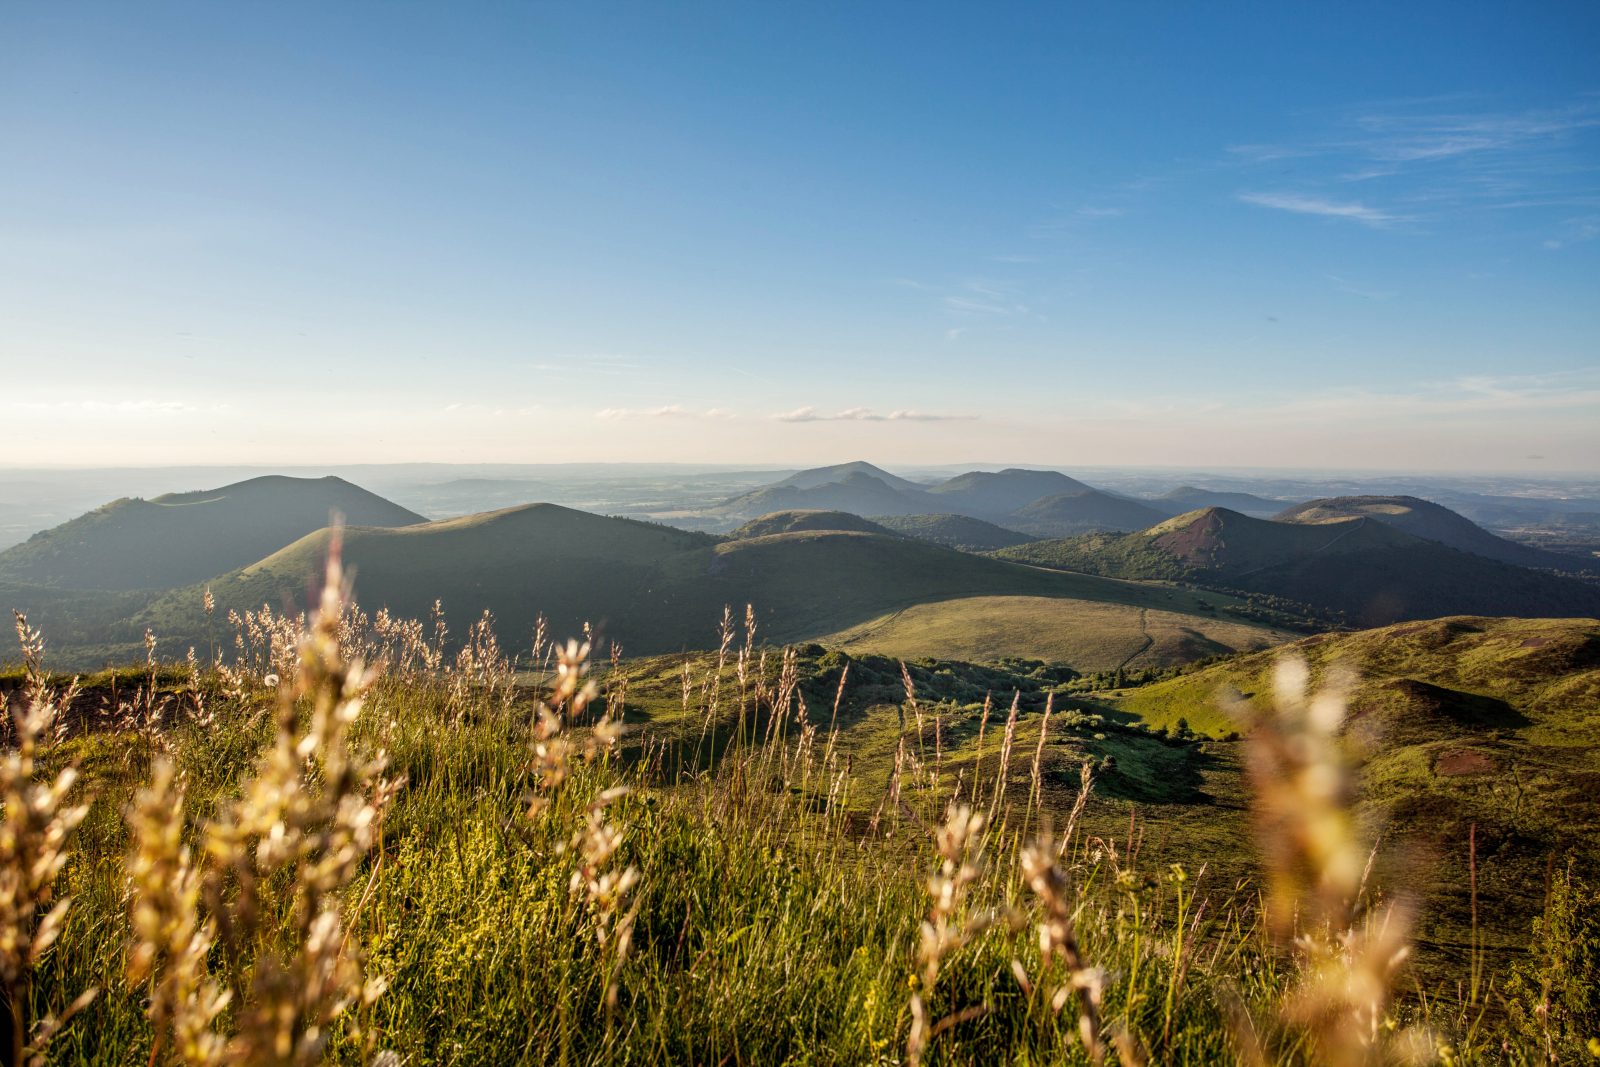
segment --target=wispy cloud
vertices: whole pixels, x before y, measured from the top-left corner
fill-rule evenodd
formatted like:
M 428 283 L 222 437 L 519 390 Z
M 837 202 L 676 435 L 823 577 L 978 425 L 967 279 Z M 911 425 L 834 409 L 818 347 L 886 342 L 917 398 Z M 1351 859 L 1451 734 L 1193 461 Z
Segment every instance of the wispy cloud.
M 1341 202 L 1301 194 L 1277 192 L 1244 192 L 1237 195 L 1239 200 L 1245 203 L 1294 213 L 1348 220 L 1377 228 L 1383 228 L 1406 220 L 1401 216 L 1357 202 Z
M 1556 250 L 1572 245 L 1588 242 L 1600 238 L 1600 214 L 1565 220 L 1562 233 L 1543 242 L 1545 249 Z
M 896 410 L 883 415 L 865 407 L 855 407 L 832 413 L 824 413 L 813 407 L 807 406 L 784 413 L 775 414 L 771 417 L 779 422 L 799 423 L 833 421 L 888 422 L 902 422 L 970 421 L 977 419 L 977 415 L 920 412 L 908 409 Z
M 1111 426 L 1211 426 L 1219 423 L 1260 428 L 1301 428 L 1311 425 L 1334 428 L 1407 426 L 1416 429 L 1427 423 L 1453 423 L 1497 417 L 1552 418 L 1563 412 L 1600 411 L 1600 366 L 1572 371 L 1523 375 L 1474 375 L 1442 380 L 1399 382 L 1387 387 L 1341 387 L 1300 394 L 1275 394 L 1208 400 L 1176 395 L 1102 398 L 1084 423 Z
M 1400 163 L 1446 159 L 1468 155 L 1510 150 L 1566 137 L 1583 130 L 1600 127 L 1600 105 L 1593 101 L 1583 101 L 1564 108 L 1509 112 L 1451 112 L 1394 110 L 1372 112 L 1356 116 L 1352 124 L 1363 133 L 1350 144 L 1377 159 Z
M 1004 316 L 1027 313 L 1029 309 L 1014 286 L 1006 283 L 983 280 L 970 280 L 963 283 L 958 292 L 946 294 L 942 299 L 945 309 L 959 313 Z
M 1564 106 L 1516 111 L 1479 106 L 1460 98 L 1395 101 L 1351 111 L 1303 140 L 1280 144 L 1242 144 L 1229 147 L 1225 165 L 1250 171 L 1294 160 L 1294 187 L 1239 195 L 1245 202 L 1289 211 L 1347 219 L 1375 227 L 1432 220 L 1457 211 L 1543 208 L 1592 209 L 1596 203 L 1596 139 L 1600 134 L 1600 96 L 1588 95 Z M 1395 206 L 1379 207 L 1338 194 L 1355 184 Z
M 1327 278 L 1339 292 L 1375 301 L 1386 301 L 1394 298 L 1396 294 L 1392 291 L 1380 290 L 1351 281 L 1337 275 L 1329 274 Z
M 678 404 L 673 404 L 641 409 L 613 407 L 599 410 L 596 414 L 597 418 L 609 420 L 638 419 L 727 419 L 736 417 L 731 413 L 719 408 L 713 408 L 701 410 L 690 409 Z
M 1275 405 L 1276 413 L 1293 421 L 1309 419 L 1336 423 L 1434 417 L 1547 412 L 1600 407 L 1600 372 L 1591 369 L 1542 375 L 1469 376 L 1443 381 L 1417 383 L 1409 387 L 1386 390 L 1350 389 L 1333 390 Z

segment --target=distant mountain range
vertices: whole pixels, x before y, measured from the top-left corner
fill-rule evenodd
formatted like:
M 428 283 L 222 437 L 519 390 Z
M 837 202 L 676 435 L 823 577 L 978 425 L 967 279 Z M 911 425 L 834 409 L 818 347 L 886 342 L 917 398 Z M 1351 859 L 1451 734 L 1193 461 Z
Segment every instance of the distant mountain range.
M 486 609 L 494 614 L 502 640 L 514 648 L 543 614 L 555 634 L 576 633 L 586 621 L 632 655 L 708 647 L 725 605 L 755 604 L 764 632 L 777 641 L 816 638 L 915 604 L 959 602 L 962 598 L 1008 596 L 1112 605 L 1136 612 L 1145 607 L 1184 614 L 1201 637 L 1215 627 L 1222 647 L 1239 648 L 1235 635 L 1248 630 L 1260 644 L 1265 633 L 1241 618 L 1219 619 L 1230 599 L 1203 600 L 1157 587 L 1035 568 L 941 547 L 878 528 L 846 514 L 792 513 L 753 525 L 740 538 L 724 539 L 626 519 L 608 518 L 544 503 L 404 528 L 349 528 L 344 532 L 343 554 L 356 576 L 356 599 L 370 611 L 383 606 L 402 616 L 425 617 L 438 598 L 455 619 L 473 619 Z M 304 605 L 327 552 L 329 531 L 310 534 L 260 561 L 208 580 L 219 609 Z M 167 592 L 133 621 L 185 643 L 203 631 L 198 585 Z M 807 528 L 843 524 L 867 527 L 844 530 Z
M 998 472 L 971 472 L 957 476 L 930 488 L 928 492 L 946 505 L 941 510 L 964 514 L 996 516 L 1008 515 L 1039 500 L 1069 494 L 1092 492 L 1092 487 L 1059 472 L 1009 468 Z
M 974 472 L 925 488 L 859 462 L 802 472 L 734 499 L 767 508 L 725 538 L 539 503 L 432 522 L 340 478 L 262 477 L 202 492 L 115 501 L 0 553 L 0 605 L 35 610 L 72 647 L 106 651 L 133 648 L 147 624 L 166 641 L 197 643 L 209 629 L 200 611 L 201 591 L 209 585 L 220 608 L 300 609 L 308 602 L 329 543 L 329 514 L 346 517 L 345 549 L 363 606 L 423 617 L 438 598 L 457 621 L 491 610 L 512 647 L 542 613 L 558 634 L 592 622 L 634 654 L 705 647 L 724 605 L 755 604 L 767 635 L 782 641 L 849 632 L 852 648 L 890 641 L 910 655 L 924 637 L 967 654 L 1007 655 L 1007 645 L 1044 627 L 1068 637 L 1026 641 L 1029 648 L 1114 664 L 1134 654 L 1158 662 L 1279 639 L 1269 626 L 1304 625 L 1305 609 L 1361 625 L 1450 614 L 1600 616 L 1600 587 L 1533 567 L 1569 562 L 1495 537 L 1445 508 L 1411 497 L 1333 498 L 1290 507 L 1274 522 L 1212 505 L 1166 519 L 1155 502 L 1119 496 L 1049 471 Z M 1066 638 L 1115 626 L 1133 645 Z M 1036 541 L 1031 533 L 1096 528 L 1102 532 Z M 779 501 L 843 501 L 847 507 L 767 506 Z M 931 508 L 1012 509 L 996 518 Z M 1209 491 L 1190 487 L 1168 497 L 1187 500 Z M 1165 580 L 1213 590 L 1202 594 L 1158 583 Z
M 899 488 L 864 470 L 851 469 L 843 471 L 836 480 L 818 484 L 784 482 L 742 494 L 724 503 L 717 509 L 734 518 L 751 519 L 777 511 L 810 510 L 847 512 L 863 516 L 919 514 L 934 510 L 923 490 Z
M 0 553 L 0 581 L 68 589 L 155 589 L 190 584 L 252 562 L 305 535 L 328 526 L 335 514 L 352 526 L 399 527 L 427 521 L 423 517 L 338 477 L 313 479 L 266 475 L 210 491 L 167 494 L 148 500 L 123 497 Z
M 1325 516 L 1308 521 L 1268 521 L 1216 507 L 1189 512 L 1136 533 L 1092 535 L 1033 543 L 1003 550 L 998 555 L 1023 562 L 1121 578 L 1179 580 L 1232 591 L 1270 595 L 1342 615 L 1352 623 L 1367 626 L 1452 614 L 1589 617 L 1600 615 L 1600 587 L 1566 577 L 1513 565 L 1413 534 L 1346 501 L 1340 508 L 1354 513 L 1340 518 L 1313 508 L 1297 516 Z
M 1141 500 L 1101 490 L 1057 471 L 1010 468 L 998 471 L 971 471 L 932 485 L 917 485 L 863 461 L 802 471 L 770 485 L 731 498 L 715 509 L 733 520 L 756 518 L 773 511 L 798 509 L 848 512 L 869 517 L 948 515 L 977 519 L 1028 536 L 1051 537 L 1105 530 L 1136 530 L 1205 503 L 1234 502 L 1250 513 L 1273 514 L 1286 504 L 1248 495 L 1185 487 L 1157 500 Z
M 875 479 L 900 492 L 913 493 L 921 492 L 925 487 L 892 474 L 864 460 L 798 471 L 775 483 L 773 488 L 789 488 L 807 490 L 845 482 L 859 475 Z
M 1358 517 L 1368 517 L 1424 539 L 1441 543 L 1480 556 L 1525 567 L 1575 570 L 1596 565 L 1573 557 L 1518 544 L 1492 534 L 1461 515 L 1438 504 L 1412 496 L 1358 496 L 1314 500 L 1286 509 L 1277 516 L 1278 521 L 1311 524 L 1339 522 Z

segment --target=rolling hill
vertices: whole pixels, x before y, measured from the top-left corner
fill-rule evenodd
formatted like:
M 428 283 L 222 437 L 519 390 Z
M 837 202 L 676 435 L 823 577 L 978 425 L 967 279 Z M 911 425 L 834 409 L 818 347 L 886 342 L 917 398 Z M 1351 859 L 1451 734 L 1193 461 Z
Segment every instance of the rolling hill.
M 834 481 L 805 485 L 778 484 L 750 491 L 722 503 L 715 510 L 732 517 L 750 519 L 780 511 L 818 510 L 847 512 L 857 515 L 895 515 L 924 513 L 932 509 L 926 495 L 916 488 L 901 489 L 864 470 L 852 469 Z
M 744 539 L 775 534 L 809 531 L 850 531 L 888 534 L 892 532 L 880 524 L 847 512 L 816 510 L 792 510 L 772 513 L 750 521 L 731 532 L 728 536 L 733 539 Z
M 915 605 L 977 597 L 1023 597 L 1158 610 L 1191 616 L 1198 634 L 1241 625 L 1223 616 L 1231 599 L 1035 568 L 951 550 L 885 532 L 791 531 L 717 543 L 712 537 L 624 519 L 606 518 L 551 505 L 530 506 L 397 529 L 351 528 L 345 532 L 344 555 L 354 571 L 357 598 L 369 612 L 383 606 L 403 616 L 426 617 L 435 599 L 442 599 L 458 630 L 486 608 L 496 615 L 503 644 L 518 648 L 542 612 L 554 634 L 576 633 L 586 620 L 633 655 L 708 646 L 725 605 L 755 604 L 766 636 L 776 641 L 811 639 L 838 632 Z M 329 532 L 318 531 L 260 561 L 210 582 L 220 611 L 270 604 L 295 609 L 306 602 L 327 548 Z M 161 597 L 138 621 L 181 643 L 202 631 L 197 586 Z M 1009 653 L 990 640 L 990 659 Z M 982 626 L 975 626 L 974 646 L 984 645 Z M 1215 643 L 1239 648 L 1230 636 Z
M 1180 486 L 1150 501 L 1152 506 L 1170 509 L 1171 514 L 1179 514 L 1207 507 L 1221 507 L 1254 517 L 1269 518 L 1279 514 L 1285 508 L 1285 501 L 1269 499 L 1249 493 L 1215 490 L 1192 486 Z
M 1354 496 L 1312 500 L 1286 509 L 1276 516 L 1278 522 L 1317 524 L 1343 521 L 1351 518 L 1368 517 L 1423 539 L 1437 542 L 1484 557 L 1524 567 L 1575 570 L 1584 565 L 1582 560 L 1516 543 L 1494 535 L 1463 516 L 1438 504 L 1413 496 Z
M 247 564 L 328 524 L 331 513 L 340 513 L 350 525 L 397 528 L 427 521 L 422 517 L 340 478 L 264 476 L 207 491 L 169 494 L 149 499 L 126 498 L 114 501 L 0 553 L 0 580 L 35 586 L 85 590 L 159 589 L 188 585 Z
M 772 487 L 779 488 L 812 489 L 841 482 L 854 475 L 866 475 L 902 492 L 919 493 L 927 487 L 896 476 L 866 461 L 854 461 L 847 463 L 801 470 L 775 483 Z
M 1545 616 L 1587 616 L 1600 613 L 1600 589 L 1579 581 L 1502 563 L 1417 537 L 1368 516 L 1312 525 L 1258 520 L 1226 509 L 1207 508 L 1170 519 L 1143 532 L 1043 541 L 1003 550 L 997 555 L 1029 563 L 1122 578 L 1181 580 L 1236 592 L 1267 594 L 1343 615 L 1352 623 L 1368 626 L 1454 614 Z
M 1232 652 L 1262 649 L 1292 639 L 1298 635 L 1196 613 L 1197 605 L 1184 592 L 1182 604 L 1189 612 L 1131 605 L 1033 596 L 980 596 L 912 605 L 820 639 L 822 643 L 854 653 L 875 653 L 903 659 L 929 657 L 967 661 L 993 660 L 998 649 L 1011 657 L 1069 664 L 1084 672 L 1163 667 Z
M 1061 536 L 1078 533 L 1109 530 L 1126 531 L 1142 529 L 1167 517 L 1167 513 L 1140 502 L 1094 489 L 1087 488 L 1039 499 L 1015 511 L 1011 520 L 1020 530 L 1042 536 Z
M 1191 728 L 1217 737 L 1243 726 L 1218 708 L 1220 691 L 1235 690 L 1262 711 L 1270 701 L 1272 665 L 1283 651 L 1299 652 L 1320 675 L 1336 663 L 1357 673 L 1345 729 L 1363 759 L 1360 805 L 1384 835 L 1383 853 L 1408 868 L 1397 881 L 1425 894 L 1423 937 L 1429 953 L 1465 960 L 1472 916 L 1467 865 L 1469 827 L 1476 825 L 1480 935 L 1491 950 L 1519 950 L 1525 943 L 1528 920 L 1541 911 L 1546 866 L 1573 850 L 1592 856 L 1600 840 L 1600 783 L 1593 760 L 1600 723 L 1600 623 L 1592 619 L 1537 619 L 1450 617 L 1354 633 L 1318 635 L 1271 652 L 1240 656 L 1161 682 L 1117 694 L 1105 704 L 1112 712 L 1168 729 L 1184 719 Z
M 1091 487 L 1059 472 L 1009 468 L 998 472 L 973 471 L 957 476 L 930 488 L 928 492 L 938 498 L 937 510 L 950 511 L 990 518 L 1008 515 L 1043 498 L 1064 494 L 1091 491 Z
M 962 516 L 1033 536 L 1058 536 L 1095 530 L 1131 530 L 1145 527 L 1173 513 L 1149 503 L 1101 491 L 1057 471 L 1010 468 L 995 472 L 970 471 L 929 487 L 918 486 L 864 462 L 808 470 L 724 502 L 713 510 L 729 519 L 751 519 L 776 511 L 801 510 L 840 511 L 877 518 L 939 515 Z M 963 547 L 998 547 L 1019 542 L 989 531 L 974 540 L 955 540 L 956 536 L 971 538 L 979 531 L 969 527 L 966 534 L 957 535 L 947 530 L 927 539 Z M 927 532 L 935 529 L 927 520 L 914 524 Z
M 1031 542 L 1034 537 L 978 518 L 956 514 L 923 515 L 875 517 L 874 521 L 892 531 L 907 536 L 966 551 L 989 551 Z

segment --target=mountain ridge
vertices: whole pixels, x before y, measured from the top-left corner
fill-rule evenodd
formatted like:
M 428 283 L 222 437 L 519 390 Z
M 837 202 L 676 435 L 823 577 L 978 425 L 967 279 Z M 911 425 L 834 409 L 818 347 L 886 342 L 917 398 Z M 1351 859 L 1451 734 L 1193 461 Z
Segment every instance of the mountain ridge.
M 213 489 L 167 494 L 150 499 L 120 498 L 0 552 L 0 578 L 18 583 L 74 589 L 156 589 L 184 585 L 231 570 L 325 526 L 335 512 L 354 525 L 403 526 L 427 522 L 425 518 L 339 477 L 305 478 L 269 474 Z

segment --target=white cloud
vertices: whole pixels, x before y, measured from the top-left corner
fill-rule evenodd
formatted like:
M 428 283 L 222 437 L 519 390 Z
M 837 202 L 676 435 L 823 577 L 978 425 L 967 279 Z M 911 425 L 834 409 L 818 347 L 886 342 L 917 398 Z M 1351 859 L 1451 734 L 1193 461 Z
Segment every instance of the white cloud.
M 942 299 L 945 309 L 956 312 L 1006 316 L 1025 313 L 1029 310 L 1014 287 L 1006 283 L 978 279 L 964 282 L 958 292 L 945 295 Z
M 1237 195 L 1240 201 L 1254 205 L 1295 213 L 1350 220 L 1377 228 L 1385 227 L 1406 220 L 1400 216 L 1356 202 L 1337 202 L 1316 197 L 1290 193 L 1246 192 Z
M 1583 243 L 1600 238 L 1600 214 L 1565 220 L 1562 234 L 1543 242 L 1545 249 L 1556 250 L 1572 245 Z
M 1392 389 L 1335 389 L 1274 404 L 1263 405 L 1247 412 L 1250 419 L 1268 420 L 1278 418 L 1294 422 L 1305 420 L 1339 424 L 1444 417 L 1546 412 L 1600 407 L 1600 371 L 1589 370 L 1539 375 L 1503 376 L 1468 376 L 1446 381 L 1424 382 Z
M 1566 106 L 1522 111 L 1491 110 L 1460 98 L 1395 101 L 1340 117 L 1329 129 L 1295 143 L 1234 145 L 1227 149 L 1230 165 L 1246 168 L 1275 167 L 1284 160 L 1296 160 L 1297 193 L 1248 194 L 1241 199 L 1280 209 L 1345 218 L 1376 226 L 1413 220 L 1365 205 L 1320 198 L 1314 191 L 1359 183 L 1385 187 L 1393 201 L 1432 216 L 1448 210 L 1594 205 L 1590 161 L 1600 120 L 1600 98 L 1590 94 Z
M 977 415 L 921 412 L 909 409 L 901 409 L 882 414 L 865 407 L 855 407 L 832 413 L 824 413 L 811 406 L 805 406 L 786 413 L 775 414 L 771 417 L 777 421 L 794 423 L 832 421 L 895 422 L 971 421 L 977 419 Z
M 678 404 L 639 409 L 629 408 L 605 408 L 595 413 L 597 418 L 611 420 L 649 418 L 688 419 L 720 419 L 735 418 L 732 414 L 722 409 L 714 408 L 703 410 L 692 410 Z
M 1365 286 L 1336 275 L 1328 274 L 1327 278 L 1338 291 L 1373 301 L 1386 301 L 1394 298 L 1396 294 L 1391 291 L 1375 289 L 1369 286 Z

